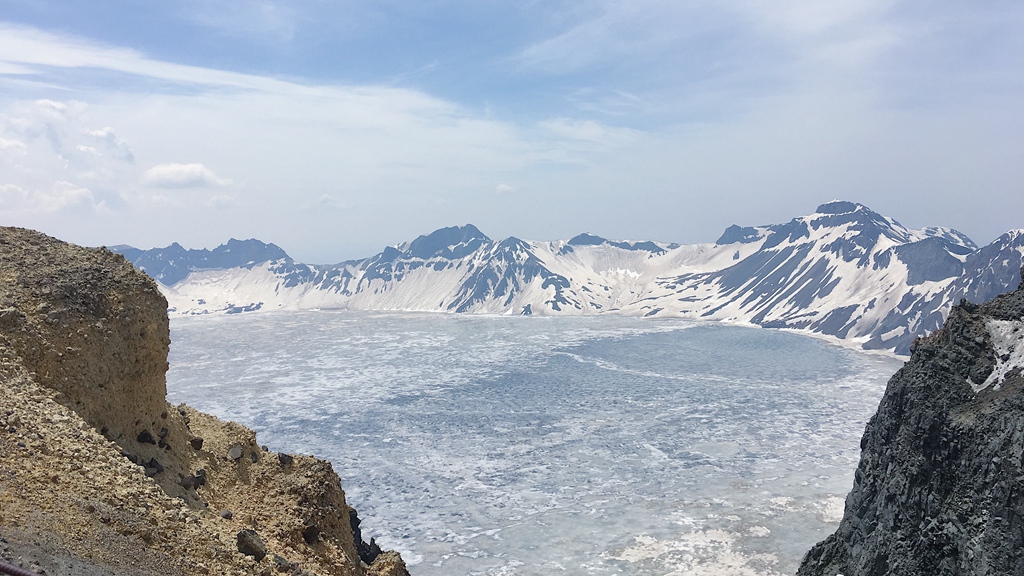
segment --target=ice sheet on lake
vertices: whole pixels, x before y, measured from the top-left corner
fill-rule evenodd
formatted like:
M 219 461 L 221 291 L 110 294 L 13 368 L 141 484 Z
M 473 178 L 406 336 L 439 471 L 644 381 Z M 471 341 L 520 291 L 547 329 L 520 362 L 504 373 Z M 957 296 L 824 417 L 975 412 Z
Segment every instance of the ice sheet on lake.
M 403 553 L 418 575 L 465 574 L 749 574 L 793 573 L 803 551 L 835 528 L 857 459 L 859 436 L 897 362 L 847 351 L 796 335 L 757 329 L 616 317 L 534 318 L 310 312 L 233 317 L 185 318 L 173 320 L 169 397 L 250 425 L 275 449 L 312 453 L 331 459 L 342 478 L 350 502 L 360 510 L 365 534 Z

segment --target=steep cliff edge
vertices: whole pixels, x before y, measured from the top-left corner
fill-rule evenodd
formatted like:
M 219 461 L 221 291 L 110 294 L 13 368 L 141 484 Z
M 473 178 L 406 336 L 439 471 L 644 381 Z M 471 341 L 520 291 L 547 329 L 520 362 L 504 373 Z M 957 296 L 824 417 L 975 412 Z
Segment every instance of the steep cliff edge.
M 24 229 L 0 228 L 0 556 L 55 574 L 295 574 L 400 576 L 408 573 L 399 556 L 360 541 L 355 513 L 347 504 L 339 480 L 330 463 L 312 457 L 271 453 L 258 445 L 253 431 L 165 401 L 169 338 L 166 302 L 154 283 L 121 256 L 104 249 L 85 249 Z
M 798 576 L 951 575 L 1024 575 L 1024 441 L 1024 281 L 1021 288 L 979 306 L 965 301 L 954 308 L 943 328 L 916 343 L 910 360 L 891 378 L 876 414 L 869 422 L 861 443 L 862 455 L 839 529 L 809 552 L 798 572 Z

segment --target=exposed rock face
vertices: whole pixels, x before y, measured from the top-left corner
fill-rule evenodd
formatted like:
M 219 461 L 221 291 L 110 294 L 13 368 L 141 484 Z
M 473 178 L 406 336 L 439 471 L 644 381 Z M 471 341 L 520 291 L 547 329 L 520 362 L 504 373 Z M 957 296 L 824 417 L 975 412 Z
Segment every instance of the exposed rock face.
M 950 575 L 1024 575 L 1024 396 L 1024 287 L 979 306 L 965 301 L 954 308 L 943 328 L 916 343 L 911 359 L 890 381 L 877 412 L 867 426 L 862 442 L 862 456 L 839 530 L 809 551 L 798 572 L 799 576 Z
M 56 574 L 238 574 L 407 575 L 399 555 L 385 552 L 369 566 L 362 562 L 350 523 L 350 513 L 337 475 L 327 461 L 299 455 L 273 457 L 258 446 L 252 430 L 166 401 L 165 377 L 169 339 L 166 302 L 153 281 L 121 256 L 107 250 L 80 248 L 25 229 L 0 228 L 0 531 L 5 559 L 19 558 Z M 239 534 L 266 547 L 264 553 L 239 552 Z

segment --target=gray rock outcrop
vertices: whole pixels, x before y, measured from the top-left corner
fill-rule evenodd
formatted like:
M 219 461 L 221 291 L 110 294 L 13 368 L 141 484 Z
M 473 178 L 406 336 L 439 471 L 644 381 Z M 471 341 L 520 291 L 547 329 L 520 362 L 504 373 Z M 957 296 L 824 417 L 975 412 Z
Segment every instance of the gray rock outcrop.
M 837 531 L 806 554 L 797 576 L 966 575 L 1024 575 L 1024 431 L 1024 288 L 1019 288 L 979 306 L 962 300 L 952 311 L 943 328 L 915 343 L 910 360 L 891 378 L 876 414 L 867 425 L 861 444 L 862 452 L 852 491 L 847 498 L 844 517 Z

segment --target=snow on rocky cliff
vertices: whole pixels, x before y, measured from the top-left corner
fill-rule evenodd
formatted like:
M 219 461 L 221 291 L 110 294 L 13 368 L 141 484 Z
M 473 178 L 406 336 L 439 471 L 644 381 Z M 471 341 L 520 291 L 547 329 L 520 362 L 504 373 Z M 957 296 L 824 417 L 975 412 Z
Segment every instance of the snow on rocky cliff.
M 646 241 L 614 241 L 583 233 L 567 241 L 541 242 L 509 238 L 494 241 L 472 225 L 444 228 L 365 259 L 324 266 L 296 263 L 277 245 L 235 240 L 213 250 L 186 250 L 178 245 L 145 251 L 127 247 L 115 248 L 160 282 L 173 314 L 237 313 L 260 310 L 343 309 L 542 315 L 607 313 L 726 321 L 814 332 L 853 342 L 865 348 L 908 353 L 913 340 L 939 327 L 952 304 L 963 298 L 977 302 L 1016 286 L 1024 251 L 1024 231 L 1011 231 L 980 250 L 968 237 L 952 229 L 932 227 L 914 231 L 855 202 L 834 201 L 818 207 L 815 213 L 782 224 L 751 227 L 732 226 L 713 244 L 680 245 Z

